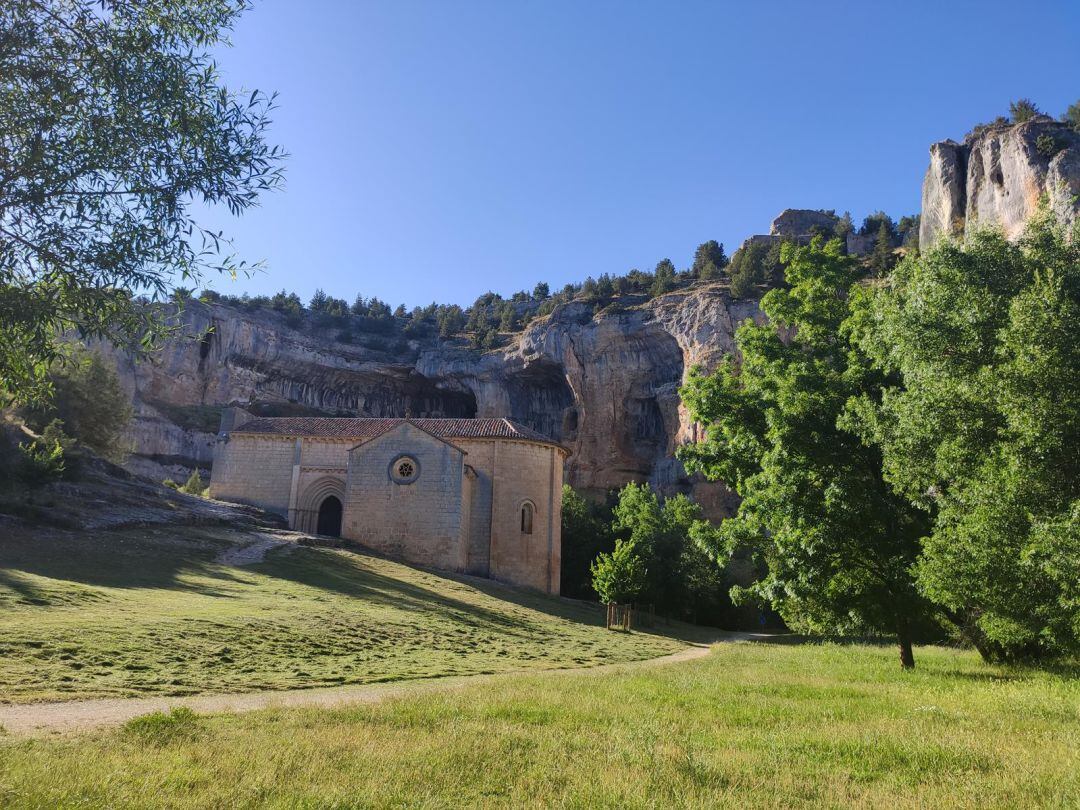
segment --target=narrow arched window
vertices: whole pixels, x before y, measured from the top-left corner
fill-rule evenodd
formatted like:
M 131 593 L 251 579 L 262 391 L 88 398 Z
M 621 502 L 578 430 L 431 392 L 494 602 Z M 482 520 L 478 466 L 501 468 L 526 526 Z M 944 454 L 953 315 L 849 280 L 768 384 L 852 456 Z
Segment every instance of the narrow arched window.
M 522 505 L 521 512 L 521 532 L 525 534 L 531 534 L 533 530 L 534 507 L 531 503 L 527 502 Z

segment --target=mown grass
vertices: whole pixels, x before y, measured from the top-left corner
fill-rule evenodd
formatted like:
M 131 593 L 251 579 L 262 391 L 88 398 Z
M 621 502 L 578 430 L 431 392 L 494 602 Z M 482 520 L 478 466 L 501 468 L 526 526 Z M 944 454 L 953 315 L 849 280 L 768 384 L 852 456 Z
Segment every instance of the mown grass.
M 0 741 L 0 806 L 349 807 L 565 806 L 570 807 L 782 807 L 799 805 L 887 807 L 997 807 L 1074 806 L 1080 801 L 1080 682 L 1064 675 L 985 667 L 970 653 L 934 648 L 918 649 L 919 667 L 913 674 L 899 671 L 892 649 L 863 646 L 791 646 L 724 643 L 706 659 L 654 668 L 598 673 L 514 675 L 492 684 L 401 698 L 382 704 L 339 709 L 298 709 L 156 721 L 145 725 L 65 739 Z
M 283 689 L 527 669 L 543 669 L 624 661 L 667 654 L 685 646 L 673 636 L 639 634 L 623 635 L 602 630 L 600 608 L 490 584 L 440 576 L 381 559 L 341 551 L 300 547 L 273 551 L 262 564 L 237 568 L 214 563 L 216 556 L 231 544 L 256 539 L 224 529 L 139 529 L 102 535 L 42 534 L 5 538 L 0 544 L 0 701 L 21 702 L 58 699 Z

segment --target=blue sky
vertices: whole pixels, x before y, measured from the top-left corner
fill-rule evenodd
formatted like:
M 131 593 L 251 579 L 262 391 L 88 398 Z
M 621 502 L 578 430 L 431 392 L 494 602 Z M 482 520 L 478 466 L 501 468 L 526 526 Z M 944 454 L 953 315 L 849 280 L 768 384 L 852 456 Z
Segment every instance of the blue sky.
M 1009 99 L 1027 95 L 1055 116 L 1080 97 L 1080 2 L 1055 2 L 725 2 L 398 0 L 263 0 L 241 20 L 218 60 L 230 87 L 280 91 L 271 137 L 290 151 L 285 188 L 238 219 L 215 213 L 206 223 L 226 230 L 241 258 L 266 261 L 266 272 L 235 283 L 215 278 L 209 286 L 231 294 L 296 290 L 306 301 L 317 286 L 351 301 L 357 293 L 411 306 L 435 301 L 467 304 L 489 288 L 506 295 L 545 279 L 555 288 L 590 275 L 651 268 L 664 256 L 687 267 L 696 244 L 715 237 L 732 251 L 748 234 L 765 232 L 773 216 L 788 207 L 849 209 L 857 220 L 879 207 L 896 216 L 916 212 L 930 142 L 961 137 L 972 125 L 1006 112 Z

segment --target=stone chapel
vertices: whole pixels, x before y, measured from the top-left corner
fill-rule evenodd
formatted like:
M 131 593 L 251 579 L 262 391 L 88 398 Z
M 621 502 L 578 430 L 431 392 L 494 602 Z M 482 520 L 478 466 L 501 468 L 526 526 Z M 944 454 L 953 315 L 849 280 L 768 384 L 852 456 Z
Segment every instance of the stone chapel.
M 225 411 L 214 455 L 210 489 L 213 498 L 254 505 L 283 515 L 294 530 L 351 539 L 377 552 L 423 566 L 481 576 L 558 594 L 560 585 L 561 535 L 561 495 L 564 462 L 570 451 L 541 434 L 506 419 L 255 417 L 237 407 Z

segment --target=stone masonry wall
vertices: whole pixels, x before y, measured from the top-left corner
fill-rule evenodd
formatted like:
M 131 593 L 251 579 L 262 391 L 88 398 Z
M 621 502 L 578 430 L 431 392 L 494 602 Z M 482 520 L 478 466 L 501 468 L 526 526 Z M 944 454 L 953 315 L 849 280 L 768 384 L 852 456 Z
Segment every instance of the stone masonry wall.
M 492 578 L 555 593 L 559 590 L 559 566 L 561 546 L 561 490 L 563 474 L 563 455 L 555 448 L 525 442 L 491 441 L 490 455 L 482 462 L 478 475 L 491 478 L 489 531 L 490 543 L 489 574 Z M 521 532 L 521 509 L 526 500 L 534 505 L 533 530 L 530 535 Z M 469 462 L 471 466 L 485 454 L 479 448 L 469 451 Z M 466 449 L 475 443 L 463 443 Z
M 217 499 L 254 505 L 285 516 L 288 512 L 296 447 L 295 440 L 284 437 L 261 437 L 242 435 L 232 435 L 227 442 L 220 442 L 216 449 L 210 486 L 211 496 Z
M 381 436 L 355 448 L 349 454 L 342 535 L 382 553 L 420 565 L 461 572 L 465 567 L 465 554 L 461 544 L 462 490 L 464 455 L 460 449 L 405 423 Z M 412 484 L 398 484 L 390 478 L 388 471 L 395 458 L 404 453 L 416 458 L 421 472 Z

